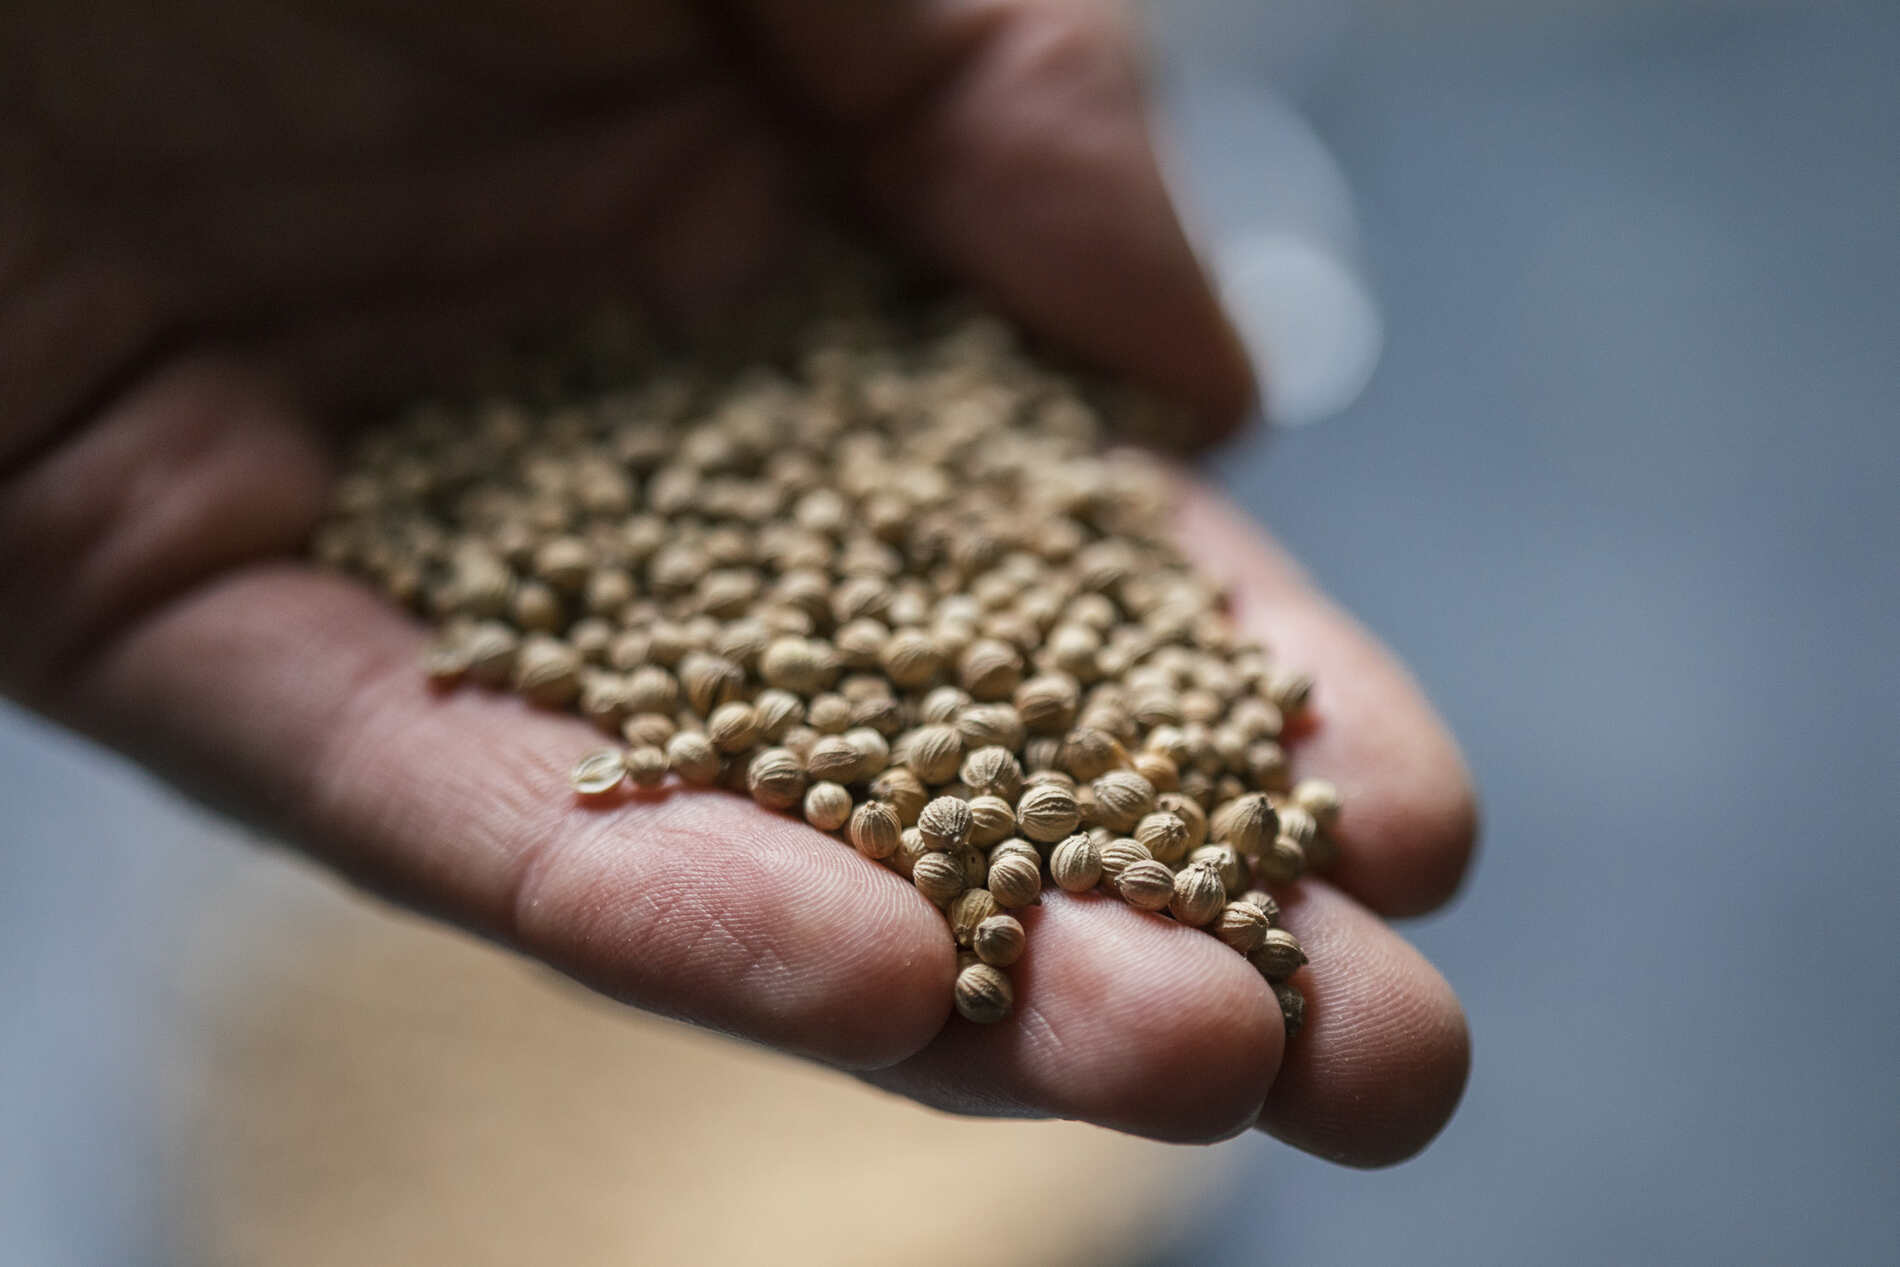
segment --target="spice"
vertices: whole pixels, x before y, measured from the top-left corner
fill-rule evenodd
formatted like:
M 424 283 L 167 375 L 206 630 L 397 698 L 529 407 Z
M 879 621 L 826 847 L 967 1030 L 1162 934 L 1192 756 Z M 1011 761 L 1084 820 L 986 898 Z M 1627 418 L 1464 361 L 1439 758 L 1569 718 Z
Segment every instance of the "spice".
M 952 933 L 959 946 L 971 947 L 979 925 L 999 913 L 1000 908 L 997 900 L 988 889 L 972 888 L 960 894 L 950 905 L 947 913 Z
M 644 789 L 656 788 L 664 781 L 669 769 L 668 758 L 662 749 L 652 746 L 639 746 L 627 750 L 623 757 L 623 764 L 628 775 L 637 786 Z
M 1189 865 L 1173 877 L 1173 893 L 1168 908 L 1179 922 L 1196 927 L 1208 924 L 1221 912 L 1226 900 L 1226 891 L 1214 866 L 1206 861 Z
M 1084 833 L 1067 838 L 1054 848 L 1050 860 L 1051 877 L 1058 886 L 1067 892 L 1084 892 L 1095 887 L 1102 879 L 1102 861 L 1100 849 L 1092 838 Z
M 1041 875 L 1040 860 L 1032 861 L 1018 854 L 1010 854 L 990 862 L 987 875 L 987 886 L 999 905 L 1008 908 L 1016 908 L 1028 905 L 1037 899 L 1041 888 Z
M 1276 928 L 1267 930 L 1260 942 L 1248 955 L 1249 960 L 1271 981 L 1279 981 L 1291 975 L 1308 961 L 1297 938 L 1286 930 Z
M 903 828 L 895 809 L 883 801 L 872 800 L 859 805 L 851 814 L 848 833 L 852 845 L 868 858 L 879 860 L 890 857 L 897 849 Z
M 1129 904 L 1145 910 L 1160 910 L 1169 905 L 1174 896 L 1175 873 L 1165 864 L 1151 859 L 1136 862 L 1123 869 L 1116 883 L 1117 891 Z
M 1267 914 L 1248 900 L 1227 902 L 1222 908 L 1215 926 L 1216 935 L 1231 948 L 1244 955 L 1259 946 L 1269 928 Z
M 665 741 L 665 759 L 672 769 L 686 783 L 698 786 L 709 786 L 717 780 L 721 766 L 721 760 L 708 737 L 701 733 L 692 731 L 680 731 Z
M 928 847 L 939 850 L 951 850 L 959 848 L 968 843 L 973 817 L 968 801 L 952 796 L 940 796 L 929 802 L 924 808 L 917 821 L 917 827 Z
M 810 825 L 822 831 L 835 831 L 845 826 L 852 813 L 852 798 L 848 789 L 839 783 L 826 781 L 814 783 L 807 789 L 804 801 L 804 816 Z
M 959 941 L 976 949 L 958 976 L 958 1009 L 993 1020 L 1011 1004 L 1005 967 L 1023 953 L 1024 925 L 1001 911 L 1037 902 L 1045 883 L 1075 894 L 1100 886 L 1208 932 L 1279 973 L 1298 948 L 1269 935 L 1279 908 L 1251 883 L 1287 884 L 1334 855 L 1339 791 L 1322 779 L 1291 780 L 1282 738 L 1303 735 L 1313 684 L 1231 626 L 1219 588 L 1198 576 L 1169 536 L 1167 478 L 1144 459 L 1095 453 L 1125 398 L 1038 361 L 994 318 L 964 316 L 941 327 L 876 301 L 853 300 L 809 324 L 762 364 L 719 379 L 716 364 L 662 363 L 639 382 L 600 364 L 535 368 L 535 404 L 478 401 L 464 431 L 444 428 L 458 407 L 437 405 L 364 438 L 312 547 L 321 563 L 355 572 L 436 624 L 424 668 L 436 688 L 508 686 L 539 707 L 569 710 L 629 747 L 587 755 L 569 776 L 578 795 L 602 798 L 631 782 L 729 788 L 838 836 L 942 905 Z
M 612 793 L 622 785 L 627 773 L 620 749 L 602 749 L 587 754 L 578 761 L 570 773 L 570 783 L 576 793 L 584 797 L 600 797 Z
M 949 902 L 962 892 L 967 885 L 964 864 L 950 853 L 931 850 L 915 860 L 911 878 L 918 891 L 931 900 L 940 904 Z
M 1015 917 L 1005 914 L 996 914 L 984 919 L 976 926 L 971 944 L 980 960 L 994 967 L 1006 967 L 1014 963 L 1021 955 L 1026 945 L 1026 933 L 1021 923 Z
M 982 962 L 975 962 L 961 969 L 955 981 L 955 1004 L 959 1013 L 970 1021 L 986 1024 L 1001 1020 L 1013 1006 L 1013 991 L 1008 976 L 998 968 Z
M 1074 832 L 1080 821 L 1080 810 L 1073 792 L 1059 785 L 1045 784 L 1026 789 L 1017 804 L 1016 813 L 1022 834 L 1033 841 L 1049 843 L 1059 840 Z
M 747 786 L 754 800 L 767 808 L 784 810 L 798 804 L 806 786 L 806 776 L 801 762 L 794 753 L 784 748 L 767 748 L 754 757 L 747 770 Z

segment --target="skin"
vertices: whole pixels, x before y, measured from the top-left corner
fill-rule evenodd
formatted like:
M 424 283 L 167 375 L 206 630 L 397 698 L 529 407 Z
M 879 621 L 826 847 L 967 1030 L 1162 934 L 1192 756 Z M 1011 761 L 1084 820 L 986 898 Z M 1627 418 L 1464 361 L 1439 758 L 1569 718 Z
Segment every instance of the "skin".
M 1453 894 L 1473 848 L 1475 805 L 1458 751 L 1402 668 L 1238 514 L 1188 480 L 1183 515 L 1197 558 L 1234 585 L 1241 619 L 1318 678 L 1317 725 L 1295 748 L 1295 767 L 1333 777 L 1348 799 L 1337 871 L 1288 897 L 1285 921 L 1309 948 L 1307 1029 L 1288 1046 L 1266 983 L 1215 940 L 1096 897 L 1053 893 L 1021 915 L 1028 932 L 1012 1021 L 981 1028 L 947 1015 L 953 957 L 938 916 L 906 883 L 800 824 L 722 794 L 644 794 L 603 813 L 565 795 L 566 769 L 599 738 L 586 724 L 477 692 L 431 696 L 416 669 L 422 631 L 408 618 L 294 557 L 324 503 L 338 418 L 450 370 L 486 334 L 627 289 L 685 325 L 716 321 L 785 247 L 820 189 L 1082 356 L 1132 373 L 1197 405 L 1208 439 L 1243 415 L 1253 392 L 1244 359 L 1186 244 L 1155 169 L 1127 36 L 1103 7 L 1082 3 L 672 5 L 595 0 L 457 5 L 455 22 L 378 0 L 277 7 L 199 0 L 158 10 L 129 5 L 82 24 L 50 2 L 10 7 L 0 32 L 0 341 L 0 628 L 0 682 L 12 697 L 133 757 L 199 797 L 277 834 L 376 892 L 515 947 L 618 999 L 846 1069 L 895 1092 L 962 1113 L 1068 1116 L 1167 1140 L 1210 1140 L 1256 1127 L 1341 1163 L 1378 1166 L 1412 1155 L 1447 1121 L 1467 1076 L 1467 1031 L 1452 990 L 1382 919 L 1427 911 Z

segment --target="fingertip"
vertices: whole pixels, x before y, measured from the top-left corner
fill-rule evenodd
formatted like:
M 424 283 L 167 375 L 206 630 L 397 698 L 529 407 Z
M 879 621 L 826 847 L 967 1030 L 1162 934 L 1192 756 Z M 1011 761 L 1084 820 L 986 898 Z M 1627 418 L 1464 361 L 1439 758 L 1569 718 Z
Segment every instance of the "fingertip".
M 527 877 L 517 900 L 516 936 L 523 946 L 597 988 L 637 1004 L 847 1069 L 875 1069 L 900 1062 L 926 1046 L 941 1029 L 950 1006 L 955 954 L 941 916 L 900 878 L 805 825 L 770 815 L 731 795 L 674 790 L 627 816 L 588 814 Z
M 1306 997 L 1305 1027 L 1291 1043 L 1260 1125 L 1282 1141 L 1337 1163 L 1362 1168 L 1389 1167 L 1417 1155 L 1445 1128 L 1462 1096 L 1470 1070 L 1470 1038 L 1465 1015 L 1448 983 L 1411 947 L 1360 906 L 1325 885 L 1307 884 L 1282 903 L 1285 922 L 1302 940 L 1313 962 L 1292 980 Z
M 1064 1117 L 1168 1142 L 1203 1143 L 1234 1137 L 1255 1124 L 1279 1066 L 1283 1035 L 1279 1012 L 1265 983 L 1243 959 L 1208 935 L 1100 896 L 1051 893 L 1041 906 L 1022 912 L 1030 946 L 1012 970 L 1018 1009 L 999 1024 L 983 1027 L 954 1019 L 939 1043 L 879 1082 L 952 1111 Z

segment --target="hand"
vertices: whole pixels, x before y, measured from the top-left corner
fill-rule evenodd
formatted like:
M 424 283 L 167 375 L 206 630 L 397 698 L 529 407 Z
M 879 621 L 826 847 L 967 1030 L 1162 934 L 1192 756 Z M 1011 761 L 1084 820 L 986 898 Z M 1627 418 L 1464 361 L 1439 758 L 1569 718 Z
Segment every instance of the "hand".
M 1231 422 L 1251 394 L 1245 363 L 1183 240 L 1153 164 L 1124 36 L 1090 3 L 681 4 L 604 0 L 456 5 L 453 20 L 381 0 L 286 8 L 206 0 L 79 21 L 48 0 L 0 17 L 0 71 L 19 89 L 0 114 L 0 283 L 0 607 L 5 689 L 32 706 L 127 752 L 198 795 L 280 834 L 374 890 L 508 943 L 617 998 L 852 1070 L 876 1084 L 961 1112 L 1070 1116 L 1171 1140 L 1215 1139 L 1257 1124 L 1300 1147 L 1353 1164 L 1387 1163 L 1421 1148 L 1451 1112 L 1466 1076 L 1467 1035 L 1451 990 L 1379 917 L 1428 910 L 1454 890 L 1473 841 L 1474 806 L 1457 751 L 1401 669 L 1236 515 L 1196 489 L 1184 511 L 1197 558 L 1235 583 L 1242 619 L 1319 679 L 1317 732 L 1296 747 L 1295 766 L 1332 776 L 1348 797 L 1340 866 L 1289 903 L 1286 920 L 1310 949 L 1308 1028 L 1284 1053 L 1276 1004 L 1257 973 L 1214 940 L 1103 900 L 1055 894 L 1030 912 L 1015 1015 L 999 1027 L 946 1022 L 953 957 L 938 914 L 901 879 L 796 823 L 724 794 L 685 794 L 601 814 L 573 806 L 564 771 L 599 738 L 588 725 L 475 691 L 432 697 L 417 671 L 421 631 L 370 594 L 295 561 L 326 497 L 329 419 L 344 400 L 425 378 L 489 327 L 628 287 L 682 322 L 714 315 L 797 232 L 805 178 L 825 166 L 885 228 L 1048 334 Z

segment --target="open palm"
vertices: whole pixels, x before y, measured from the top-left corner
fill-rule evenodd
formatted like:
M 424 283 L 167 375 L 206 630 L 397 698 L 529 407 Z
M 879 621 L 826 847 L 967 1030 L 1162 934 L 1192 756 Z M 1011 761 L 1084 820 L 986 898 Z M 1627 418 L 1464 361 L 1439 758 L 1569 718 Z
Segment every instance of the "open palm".
M 62 4 L 28 2 L 0 19 L 0 195 L 0 360 L 0 647 L 8 693 L 133 755 L 201 797 L 273 830 L 375 890 L 518 947 L 616 998 L 846 1068 L 877 1084 L 955 1111 L 1068 1116 L 1167 1139 L 1210 1139 L 1258 1125 L 1304 1148 L 1363 1165 L 1409 1156 L 1441 1126 L 1461 1090 L 1468 1058 L 1462 1016 L 1444 981 L 1378 917 L 1427 910 L 1453 891 L 1471 846 L 1475 814 L 1458 755 L 1401 669 L 1233 513 L 1190 489 L 1184 524 L 1198 561 L 1234 584 L 1242 620 L 1319 678 L 1318 725 L 1293 760 L 1340 783 L 1348 799 L 1334 881 L 1304 884 L 1285 918 L 1312 953 L 1307 1031 L 1284 1051 L 1274 997 L 1254 970 L 1216 941 L 1107 900 L 1054 893 L 1030 912 L 1015 1017 L 987 1029 L 946 1018 L 955 957 L 938 913 L 905 882 L 812 830 L 721 793 L 683 793 L 601 814 L 571 804 L 564 771 L 598 737 L 586 724 L 473 693 L 431 697 L 415 669 L 421 631 L 371 595 L 295 561 L 327 495 L 330 419 L 354 402 L 428 380 L 501 328 L 627 291 L 680 322 L 717 320 L 795 235 L 816 191 L 846 190 L 870 219 L 1056 340 L 1193 402 L 1214 425 L 1240 416 L 1251 391 L 1242 358 L 1186 247 L 1154 168 L 1124 37 L 1091 3 L 731 4 L 485 0 L 434 18 L 386 0 L 274 5 L 212 1 L 71 18 Z

